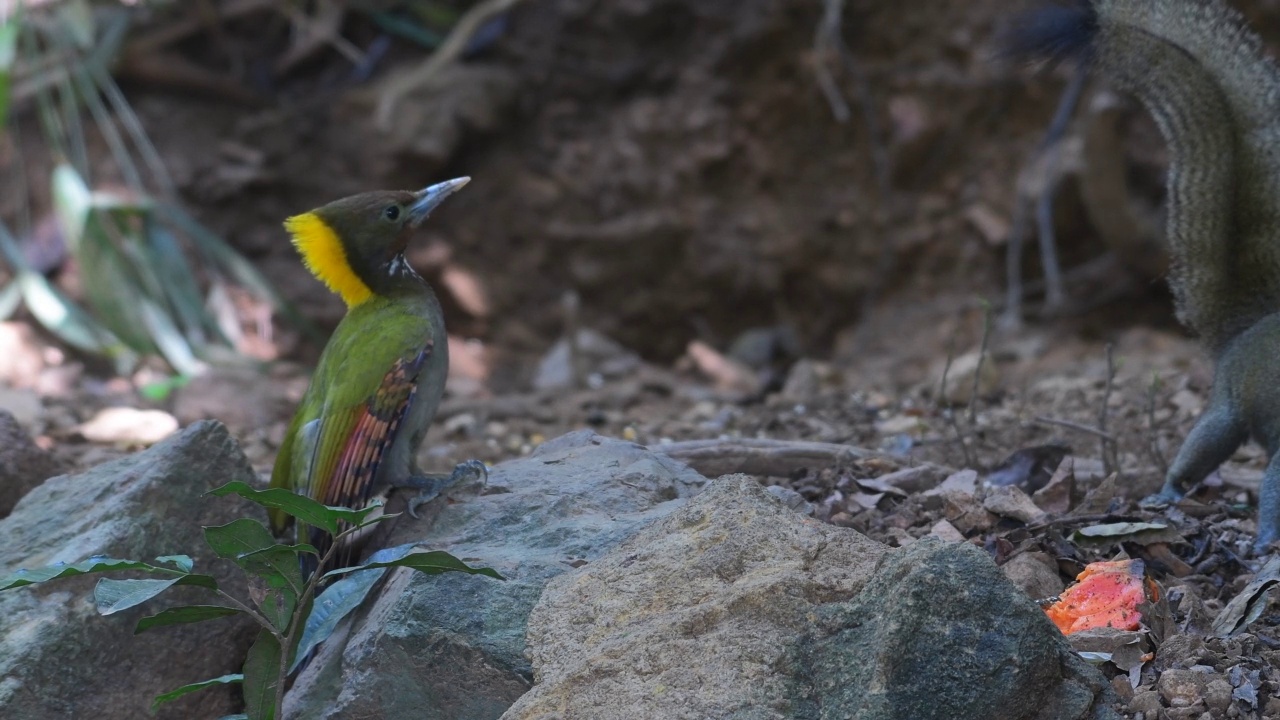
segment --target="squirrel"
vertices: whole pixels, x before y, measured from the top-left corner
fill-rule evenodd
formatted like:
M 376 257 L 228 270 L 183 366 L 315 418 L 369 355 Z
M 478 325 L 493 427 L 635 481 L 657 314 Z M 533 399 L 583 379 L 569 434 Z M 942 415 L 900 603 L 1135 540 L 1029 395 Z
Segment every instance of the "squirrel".
M 1280 537 L 1280 68 L 1264 54 L 1261 40 L 1247 28 L 1241 15 L 1222 0 L 1077 0 L 1072 5 L 1048 7 L 1025 16 L 1002 41 L 1008 57 L 1056 61 L 1073 58 L 1089 64 L 1118 89 L 1136 96 L 1155 120 L 1169 148 L 1166 233 L 1172 262 L 1169 279 L 1179 320 L 1192 330 L 1214 360 L 1214 380 L 1209 400 L 1170 467 L 1161 491 L 1144 502 L 1164 505 L 1184 496 L 1251 437 L 1264 447 L 1270 459 L 1261 484 L 1255 553 L 1259 554 Z

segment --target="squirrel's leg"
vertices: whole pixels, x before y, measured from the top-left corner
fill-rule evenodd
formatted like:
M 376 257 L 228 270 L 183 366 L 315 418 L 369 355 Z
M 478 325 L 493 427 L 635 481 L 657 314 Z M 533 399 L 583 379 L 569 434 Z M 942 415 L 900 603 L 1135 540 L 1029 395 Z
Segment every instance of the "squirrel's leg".
M 1258 521 L 1258 534 L 1254 546 L 1255 554 L 1261 555 L 1268 545 L 1280 538 L 1280 451 L 1276 451 L 1272 456 L 1261 482 Z
M 1159 493 L 1148 500 L 1167 503 L 1181 498 L 1192 485 L 1201 481 L 1232 455 L 1248 438 L 1247 426 L 1240 419 L 1228 400 L 1226 392 L 1215 392 L 1209 405 L 1197 421 L 1178 453 L 1167 475 L 1165 484 Z

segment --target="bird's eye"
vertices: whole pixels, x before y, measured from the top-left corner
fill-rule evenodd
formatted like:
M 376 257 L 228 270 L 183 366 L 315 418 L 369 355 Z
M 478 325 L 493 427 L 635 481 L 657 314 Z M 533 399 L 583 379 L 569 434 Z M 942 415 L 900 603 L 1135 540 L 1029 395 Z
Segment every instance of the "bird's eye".
M 385 208 L 382 215 L 389 221 L 395 221 L 399 219 L 401 212 L 400 207 L 396 205 L 392 205 Z

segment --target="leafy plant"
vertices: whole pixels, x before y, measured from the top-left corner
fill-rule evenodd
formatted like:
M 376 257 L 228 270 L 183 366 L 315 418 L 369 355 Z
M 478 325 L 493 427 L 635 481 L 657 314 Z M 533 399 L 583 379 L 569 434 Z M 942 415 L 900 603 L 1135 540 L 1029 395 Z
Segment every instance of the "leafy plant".
M 120 50 L 136 12 L 122 4 L 93 6 L 86 0 L 63 1 L 0 12 L 0 134 L 18 123 L 15 103 L 29 102 L 56 168 L 52 178 L 52 196 L 61 233 L 81 272 L 87 312 L 27 265 L 13 233 L 0 221 L 0 264 L 9 269 L 10 280 L 0 287 L 0 319 L 7 318 L 22 301 L 37 321 L 73 348 L 114 359 L 119 372 L 129 371 L 142 355 L 159 355 L 184 377 L 199 373 L 207 361 L 229 357 L 241 339 L 238 317 L 229 288 L 237 285 L 276 308 L 309 333 L 313 332 L 249 262 L 185 211 L 161 157 L 108 70 Z M 20 142 L 12 143 L 14 187 L 29 201 Z M 110 193 L 94 190 L 94 176 L 117 175 L 124 190 Z M 89 141 L 93 130 L 109 150 L 108 158 L 90 160 Z M 25 205 L 18 220 L 19 230 L 29 229 L 32 213 Z M 111 163 L 115 172 L 102 172 Z
M 247 603 L 221 589 L 213 576 L 196 572 L 190 555 L 160 556 L 153 563 L 96 556 L 78 563 L 19 570 L 0 580 L 1 591 L 78 575 L 118 571 L 142 571 L 152 577 L 124 579 L 102 578 L 93 589 L 97 612 L 106 616 L 137 606 L 176 586 L 200 587 L 212 594 L 212 604 L 174 606 L 139 620 L 135 632 L 244 614 L 259 625 L 259 632 L 245 659 L 242 672 L 189 684 L 155 697 L 152 708 L 201 689 L 235 683 L 242 683 L 245 702 L 244 720 L 275 720 L 281 717 L 286 679 L 343 618 L 357 608 L 387 568 L 406 567 L 425 573 L 461 572 L 504 579 L 490 568 L 473 568 L 445 552 L 420 550 L 411 544 L 379 551 L 363 564 L 303 579 L 299 561 L 301 554 L 319 555 L 310 544 L 279 545 L 263 523 L 245 517 L 222 526 L 204 527 L 206 541 L 219 557 L 233 561 L 249 576 L 254 598 Z M 328 506 L 283 489 L 257 490 L 242 482 L 231 482 L 208 493 L 214 496 L 238 495 L 265 507 L 277 508 L 307 524 L 325 529 L 337 538 L 320 562 L 322 566 L 336 552 L 344 538 L 395 515 L 370 516 L 378 506 L 357 510 Z M 318 596 L 320 581 L 345 575 Z

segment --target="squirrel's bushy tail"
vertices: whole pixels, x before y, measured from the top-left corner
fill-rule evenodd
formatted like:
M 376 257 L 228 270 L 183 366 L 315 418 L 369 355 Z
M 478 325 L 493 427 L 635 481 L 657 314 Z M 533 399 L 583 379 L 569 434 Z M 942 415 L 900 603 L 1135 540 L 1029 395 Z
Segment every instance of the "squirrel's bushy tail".
M 1236 12 L 1220 0 L 1094 0 L 1047 8 L 1022 18 L 1004 42 L 1007 55 L 1058 60 L 1072 55 L 1093 64 L 1116 86 L 1137 96 L 1156 119 L 1170 149 L 1167 231 L 1172 259 L 1171 282 L 1181 320 L 1196 332 L 1215 355 L 1234 337 L 1264 316 L 1280 310 L 1280 73 Z

